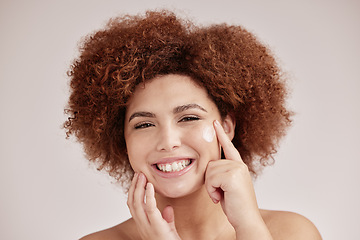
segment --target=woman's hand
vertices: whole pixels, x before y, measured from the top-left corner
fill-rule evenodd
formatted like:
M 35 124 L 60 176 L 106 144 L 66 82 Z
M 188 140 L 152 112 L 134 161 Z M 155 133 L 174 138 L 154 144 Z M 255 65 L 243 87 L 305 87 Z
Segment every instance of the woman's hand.
M 237 238 L 246 239 L 272 239 L 270 234 L 263 220 L 259 211 L 253 186 L 252 179 L 247 166 L 242 160 L 240 154 L 234 146 L 222 127 L 218 121 L 214 121 L 214 126 L 219 143 L 223 150 L 226 159 L 222 159 L 208 162 L 205 178 L 205 185 L 210 197 L 214 203 L 220 202 L 223 210 L 236 232 Z
M 146 176 L 142 173 L 135 173 L 132 183 L 129 189 L 128 195 L 128 199 L 127 204 L 130 210 L 132 216 L 136 224 L 140 235 L 142 239 L 151 240 L 151 239 L 158 240 L 179 240 L 180 238 L 177 232 L 175 227 L 173 207 L 169 206 L 163 209 L 163 213 L 160 212 L 156 205 L 155 193 L 153 185 L 147 181 Z

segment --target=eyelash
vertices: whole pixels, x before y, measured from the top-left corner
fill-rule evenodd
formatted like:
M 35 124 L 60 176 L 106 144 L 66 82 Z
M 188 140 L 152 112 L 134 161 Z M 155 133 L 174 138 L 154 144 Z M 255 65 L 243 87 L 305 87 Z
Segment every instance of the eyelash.
M 182 118 L 178 121 L 181 122 L 195 121 L 200 120 L 200 118 L 196 116 L 186 116 Z
M 200 118 L 196 116 L 186 116 L 182 118 L 178 121 L 181 122 L 187 122 L 200 120 Z M 155 125 L 151 124 L 153 123 L 149 123 L 145 122 L 146 123 L 139 123 L 134 126 L 135 129 L 142 129 L 147 128 Z
M 148 123 L 144 122 L 146 123 L 140 123 L 135 125 L 134 128 L 136 129 L 140 129 L 147 128 L 155 125 L 152 125 L 154 124 Z

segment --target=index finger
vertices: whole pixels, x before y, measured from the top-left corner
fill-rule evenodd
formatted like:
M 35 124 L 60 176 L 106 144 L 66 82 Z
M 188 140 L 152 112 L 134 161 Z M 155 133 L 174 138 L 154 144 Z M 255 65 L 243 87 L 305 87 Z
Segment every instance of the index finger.
M 231 160 L 239 161 L 243 162 L 242 161 L 241 157 L 238 151 L 235 147 L 231 141 L 231 140 L 225 132 L 219 121 L 215 120 L 214 123 L 214 127 L 217 138 L 220 144 L 223 149 L 224 154 L 226 159 Z

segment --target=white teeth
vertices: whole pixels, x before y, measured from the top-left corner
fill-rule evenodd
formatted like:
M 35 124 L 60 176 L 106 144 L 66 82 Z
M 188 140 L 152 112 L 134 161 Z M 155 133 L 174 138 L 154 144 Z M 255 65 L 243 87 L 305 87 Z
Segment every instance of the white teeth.
M 182 161 L 170 163 L 164 164 L 157 164 L 158 169 L 164 172 L 174 172 L 183 170 L 186 167 L 190 164 L 190 160 L 182 160 Z
M 171 165 L 167 165 L 165 166 L 166 170 L 167 171 L 171 171 Z

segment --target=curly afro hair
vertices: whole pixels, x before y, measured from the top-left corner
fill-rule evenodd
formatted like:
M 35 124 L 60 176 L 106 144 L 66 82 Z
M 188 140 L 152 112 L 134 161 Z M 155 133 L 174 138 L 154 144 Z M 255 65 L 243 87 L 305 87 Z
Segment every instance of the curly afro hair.
M 285 133 L 291 122 L 291 112 L 286 109 L 285 102 L 287 95 L 285 80 L 274 58 L 268 48 L 258 41 L 255 36 L 240 26 L 231 26 L 223 24 L 200 27 L 178 18 L 174 13 L 165 10 L 161 11 L 148 11 L 145 15 L 125 16 L 111 19 L 104 28 L 84 38 L 81 43 L 79 56 L 75 59 L 68 73 L 70 80 L 70 97 L 65 111 L 68 117 L 64 125 L 68 137 L 73 134 L 83 145 L 86 155 L 90 161 L 96 162 L 99 170 L 104 168 L 112 176 L 127 187 L 133 171 L 128 160 L 124 135 L 124 119 L 127 101 L 138 84 L 160 75 L 171 74 L 180 74 L 189 76 L 201 86 L 205 88 L 223 117 L 230 113 L 234 116 L 236 123 L 235 135 L 233 143 L 254 176 L 266 165 L 272 162 L 279 140 Z

